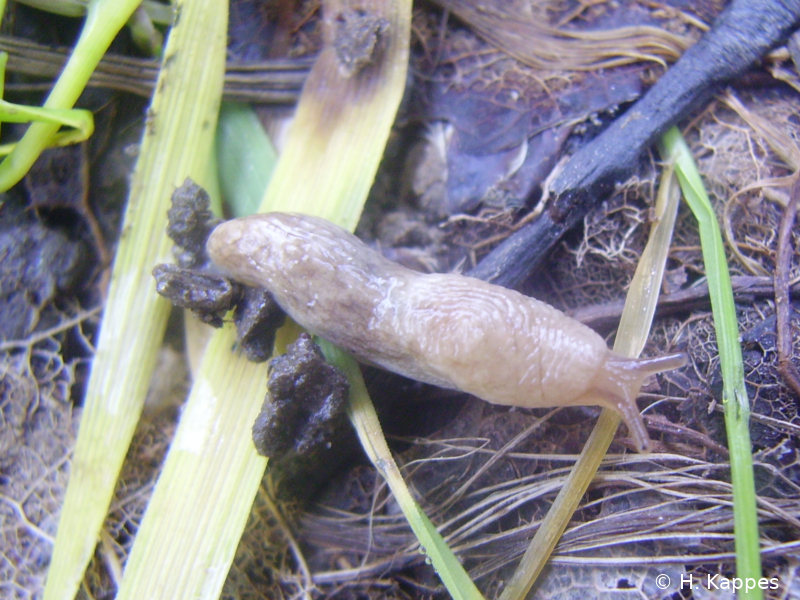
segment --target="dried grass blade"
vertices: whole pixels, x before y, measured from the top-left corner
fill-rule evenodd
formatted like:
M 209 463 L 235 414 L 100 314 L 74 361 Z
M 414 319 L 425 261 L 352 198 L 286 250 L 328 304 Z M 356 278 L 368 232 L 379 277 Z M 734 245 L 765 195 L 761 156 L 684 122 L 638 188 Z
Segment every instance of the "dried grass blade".
M 318 57 L 306 82 L 287 143 L 260 208 L 262 212 L 281 209 L 321 216 L 349 230 L 354 230 L 360 216 L 363 202 L 372 184 L 406 81 L 409 46 L 411 0 L 367 0 L 359 3 L 359 10 L 386 24 L 385 32 L 378 36 L 373 58 L 349 77 L 333 44 L 327 44 Z M 341 16 L 345 21 L 354 9 L 348 9 L 349 2 L 331 1 L 325 3 L 323 16 L 331 36 L 336 36 L 336 21 Z
M 606 30 L 573 30 L 546 25 L 541 15 L 522 15 L 509 9 L 500 1 L 486 3 L 475 0 L 437 0 L 438 4 L 451 11 L 466 22 L 480 35 L 492 44 L 524 63 L 538 69 L 593 70 L 638 62 L 650 61 L 662 64 L 676 60 L 690 44 L 687 39 L 659 27 L 645 26 L 629 26 Z
M 209 161 L 214 128 L 205 126 L 215 121 L 221 93 L 225 51 L 225 20 L 217 7 L 228 8 L 225 2 L 208 0 L 182 3 L 183 17 L 172 32 L 156 95 L 151 106 L 151 120 L 146 129 L 134 177 L 93 367 L 72 465 L 72 473 L 63 508 L 44 596 L 46 600 L 74 598 L 96 544 L 121 467 L 139 418 L 170 308 L 156 293 L 151 271 L 155 264 L 167 260 L 171 244 L 166 236 L 166 213 L 171 192 L 189 175 L 201 180 Z M 191 97 L 191 108 L 186 110 L 186 99 Z
M 604 409 L 578 460 L 550 510 L 540 526 L 511 581 L 500 596 L 500 600 L 521 600 L 525 597 L 549 558 L 596 472 L 612 441 L 620 422 L 620 416 L 614 411 Z M 655 309 L 680 198 L 673 167 L 668 165 L 662 178 L 656 209 L 656 221 L 638 265 L 627 296 L 616 338 L 614 350 L 621 354 L 634 357 L 638 356 L 645 344 Z

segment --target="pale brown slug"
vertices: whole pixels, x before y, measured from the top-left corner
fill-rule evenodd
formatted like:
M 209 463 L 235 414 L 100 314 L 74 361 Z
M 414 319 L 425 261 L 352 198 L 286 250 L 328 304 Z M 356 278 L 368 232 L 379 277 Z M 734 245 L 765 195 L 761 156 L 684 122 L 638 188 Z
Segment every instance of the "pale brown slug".
M 266 288 L 280 305 L 297 323 L 353 354 L 358 359 L 424 382 L 467 392 L 493 403 L 526 407 L 545 407 L 588 404 L 612 408 L 620 413 L 641 450 L 649 448 L 649 438 L 635 402 L 640 388 L 648 375 L 682 366 L 686 358 L 680 354 L 648 359 L 631 359 L 613 353 L 597 333 L 547 304 L 508 289 L 465 276 L 452 274 L 420 274 L 387 260 L 351 234 L 322 219 L 297 214 L 269 213 L 229 221 L 216 227 L 206 245 L 212 261 L 233 278 L 247 285 Z

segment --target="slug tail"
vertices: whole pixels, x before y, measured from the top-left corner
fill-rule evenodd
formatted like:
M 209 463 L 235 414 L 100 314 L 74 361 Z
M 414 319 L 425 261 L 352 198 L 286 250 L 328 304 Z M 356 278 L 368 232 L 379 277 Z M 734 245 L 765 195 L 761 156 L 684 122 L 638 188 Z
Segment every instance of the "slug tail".
M 650 452 L 651 443 L 645 425 L 636 403 L 639 392 L 645 380 L 654 374 L 675 369 L 686 364 L 687 358 L 681 353 L 652 358 L 634 359 L 621 356 L 609 351 L 604 367 L 595 376 L 592 392 L 600 396 L 594 403 L 616 410 L 627 424 L 630 434 L 640 452 Z

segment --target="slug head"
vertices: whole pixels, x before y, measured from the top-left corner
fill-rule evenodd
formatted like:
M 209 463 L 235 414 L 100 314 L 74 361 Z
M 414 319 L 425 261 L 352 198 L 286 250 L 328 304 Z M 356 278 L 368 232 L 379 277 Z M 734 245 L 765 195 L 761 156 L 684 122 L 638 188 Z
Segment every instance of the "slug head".
M 250 217 L 230 220 L 220 224 L 211 233 L 206 244 L 207 253 L 214 265 L 225 275 L 248 286 L 258 288 L 269 288 L 271 276 L 280 266 L 280 249 L 285 242 L 285 232 L 271 215 L 256 215 Z
M 588 404 L 594 404 L 613 409 L 620 414 L 628 427 L 630 435 L 636 443 L 639 452 L 650 452 L 651 444 L 643 419 L 636 403 L 639 392 L 644 382 L 648 377 L 657 373 L 675 369 L 685 365 L 687 361 L 686 355 L 681 353 L 652 358 L 627 358 L 609 351 L 604 366 L 594 375 L 592 388 L 587 395 L 594 397 Z

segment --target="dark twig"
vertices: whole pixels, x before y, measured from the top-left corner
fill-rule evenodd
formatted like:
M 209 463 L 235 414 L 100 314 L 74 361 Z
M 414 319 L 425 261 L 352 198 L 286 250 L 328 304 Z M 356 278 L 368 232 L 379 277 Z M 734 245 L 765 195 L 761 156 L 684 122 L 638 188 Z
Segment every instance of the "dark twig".
M 793 389 L 800 400 L 800 378 L 797 371 L 792 362 L 792 349 L 793 345 L 791 324 L 790 319 L 791 309 L 789 283 L 789 274 L 791 265 L 792 245 L 792 232 L 800 196 L 800 177 L 797 178 L 792 188 L 790 198 L 783 215 L 779 229 L 777 255 L 774 277 L 774 290 L 776 306 L 776 319 L 778 362 L 778 369 L 786 384 Z
M 509 287 L 516 287 L 527 279 L 549 250 L 564 233 L 579 223 L 587 212 L 608 196 L 636 167 L 643 151 L 678 120 L 688 118 L 695 109 L 713 95 L 724 84 L 746 71 L 771 49 L 783 41 L 794 31 L 800 18 L 800 0 L 734 0 L 717 19 L 713 28 L 694 46 L 632 107 L 599 136 L 574 155 L 550 188 L 554 199 L 536 221 L 518 231 L 487 256 L 469 275 Z
M 704 283 L 668 294 L 662 294 L 659 298 L 657 309 L 657 315 L 662 316 L 680 313 L 701 308 L 710 308 L 710 302 L 708 286 Z M 599 331 L 611 330 L 617 326 L 624 306 L 623 300 L 601 304 L 588 306 L 567 311 L 567 314 Z M 770 297 L 774 295 L 774 286 L 771 278 L 758 276 L 732 276 L 731 280 L 735 301 L 744 303 L 749 302 L 756 298 Z M 800 293 L 800 282 L 791 287 L 795 292 Z

